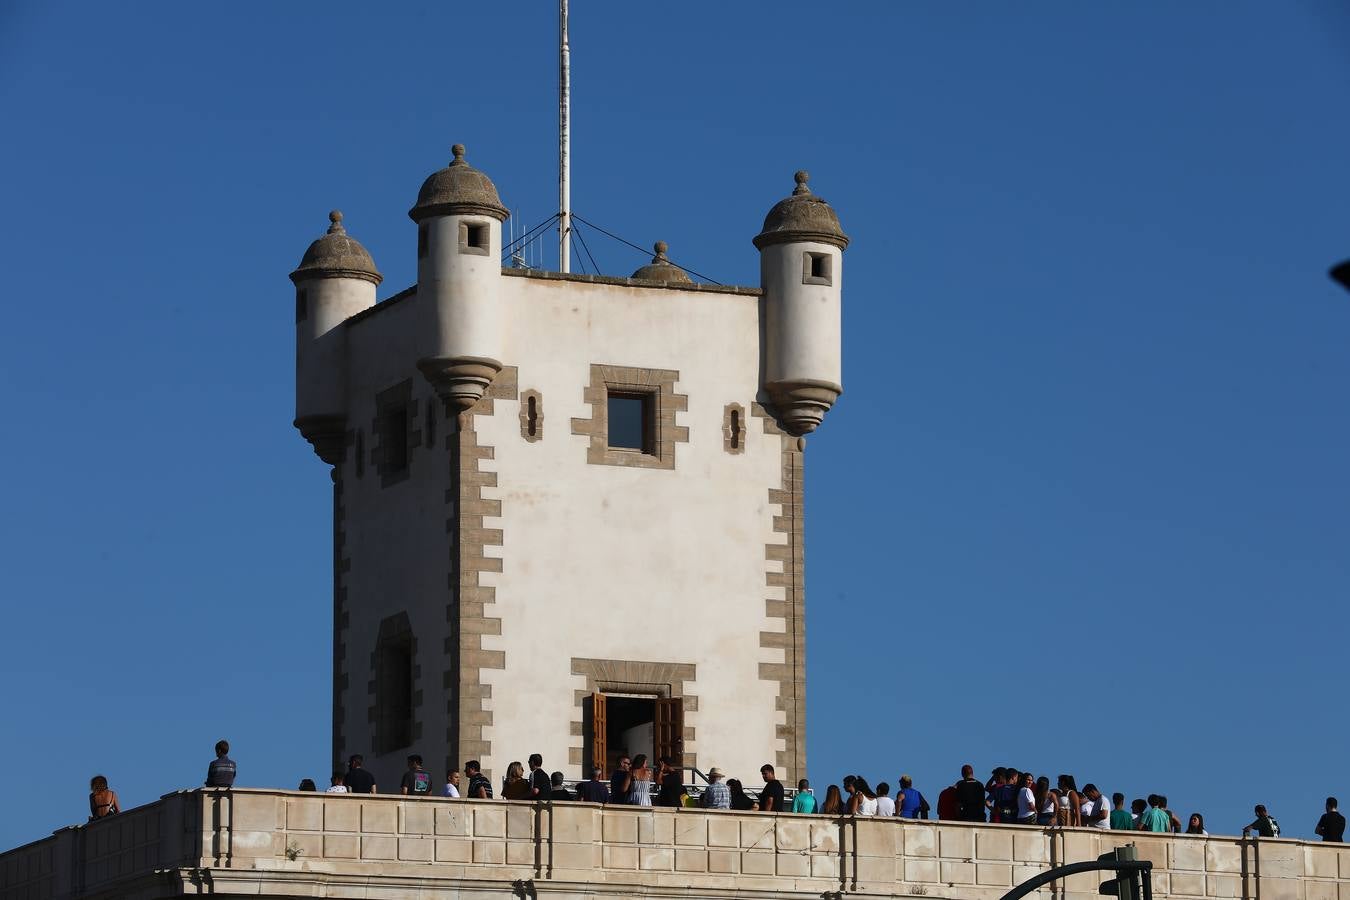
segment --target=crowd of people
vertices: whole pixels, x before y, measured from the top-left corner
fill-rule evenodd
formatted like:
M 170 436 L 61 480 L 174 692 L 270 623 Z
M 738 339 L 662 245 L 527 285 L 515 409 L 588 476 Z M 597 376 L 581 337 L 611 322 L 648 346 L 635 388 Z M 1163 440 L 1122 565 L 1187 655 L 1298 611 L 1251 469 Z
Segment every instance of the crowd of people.
M 535 801 L 579 801 L 617 805 L 680 807 L 843 816 L 889 816 L 926 820 L 934 810 L 908 774 L 900 777 L 893 797 L 889 783 L 879 782 L 874 789 L 862 775 L 849 775 L 826 788 L 823 800 L 818 801 L 808 780 L 802 778 L 790 798 L 771 763 L 761 767 L 763 786 L 754 795 L 715 766 L 706 773 L 706 786 L 692 787 L 684 783 L 682 770 L 664 756 L 652 763 L 645 754 L 621 755 L 608 779 L 599 766 L 592 766 L 589 778 L 569 788 L 562 772 L 547 773 L 540 753 L 528 757 L 528 768 L 517 760 L 508 765 L 500 787 L 501 799 Z M 996 767 L 985 782 L 975 778 L 973 766 L 964 765 L 959 780 L 939 791 L 935 815 L 938 820 L 1011 824 L 1042 827 L 1076 827 L 1206 835 L 1204 815 L 1192 812 L 1185 825 L 1170 808 L 1166 795 L 1155 794 L 1132 801 L 1127 809 L 1125 795 L 1117 791 L 1109 798 L 1092 782 L 1079 789 L 1074 775 L 1060 774 L 1053 785 L 1048 777 L 1010 767 Z M 439 790 L 419 754 L 410 755 L 397 791 L 404 796 L 494 800 L 494 788 L 476 760 L 448 772 Z M 350 756 L 347 769 L 332 774 L 328 793 L 378 794 L 380 789 L 360 754 Z M 227 741 L 216 743 L 216 758 L 208 765 L 206 787 L 232 787 L 238 772 Z M 91 779 L 90 820 L 120 812 L 118 799 L 103 775 Z M 1346 823 L 1335 797 L 1329 797 L 1315 831 L 1324 841 L 1342 842 Z M 1242 836 L 1280 837 L 1280 826 L 1264 805 L 1255 805 L 1255 820 L 1242 828 Z M 298 789 L 318 791 L 314 780 L 305 778 Z

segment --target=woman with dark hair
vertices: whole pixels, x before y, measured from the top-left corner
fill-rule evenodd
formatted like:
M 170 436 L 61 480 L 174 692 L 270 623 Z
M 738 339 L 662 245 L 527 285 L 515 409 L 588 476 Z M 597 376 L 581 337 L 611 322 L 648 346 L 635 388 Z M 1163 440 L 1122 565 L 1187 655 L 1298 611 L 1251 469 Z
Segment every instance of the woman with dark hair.
M 628 805 L 651 807 L 652 803 L 650 789 L 653 777 L 651 768 L 647 764 L 648 757 L 644 754 L 638 754 L 632 759 L 631 774 L 631 779 L 627 801 Z
M 310 778 L 303 778 L 299 784 L 297 790 L 302 791 L 307 791 L 312 792 L 317 791 L 317 784 Z
M 853 795 L 849 805 L 849 813 L 854 815 L 875 817 L 878 813 L 879 807 L 876 796 L 863 776 L 855 776 Z
M 90 821 L 120 812 L 119 802 L 116 793 L 110 789 L 105 776 L 97 775 L 91 779 L 89 800 L 90 810 Z
M 524 765 L 518 761 L 513 761 L 508 766 L 506 775 L 503 782 L 501 797 L 507 800 L 521 800 L 528 799 L 530 795 L 530 784 L 524 776 Z
M 821 814 L 836 816 L 843 815 L 845 811 L 842 798 L 842 794 L 838 785 L 831 784 L 827 788 L 824 801 L 820 809 Z
M 757 804 L 745 792 L 740 779 L 728 779 L 727 784 L 730 795 L 730 808 L 734 811 L 747 811 L 757 809 Z
M 1035 805 L 1037 811 L 1036 826 L 1048 826 L 1053 824 L 1058 806 L 1058 793 L 1051 789 L 1048 777 L 1043 775 L 1038 778 L 1034 789 Z
M 1193 813 L 1190 817 L 1188 825 L 1185 832 L 1186 834 L 1203 835 L 1208 835 L 1204 827 L 1204 822 L 1202 814 L 1198 813 Z
M 1081 811 L 1082 799 L 1077 789 L 1074 776 L 1062 773 L 1058 778 L 1059 807 L 1057 823 L 1060 827 L 1081 827 Z

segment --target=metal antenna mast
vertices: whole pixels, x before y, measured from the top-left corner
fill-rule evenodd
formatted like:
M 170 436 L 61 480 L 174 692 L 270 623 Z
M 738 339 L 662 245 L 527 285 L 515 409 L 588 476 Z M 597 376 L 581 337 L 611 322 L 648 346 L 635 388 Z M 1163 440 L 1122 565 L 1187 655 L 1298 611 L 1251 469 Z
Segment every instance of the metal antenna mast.
M 560 207 L 559 230 L 559 271 L 567 274 L 570 270 L 570 244 L 571 220 L 570 197 L 570 135 L 569 124 L 570 102 L 570 52 L 568 36 L 568 0 L 560 0 L 559 27 L 559 56 L 560 70 L 559 93 L 559 203 Z

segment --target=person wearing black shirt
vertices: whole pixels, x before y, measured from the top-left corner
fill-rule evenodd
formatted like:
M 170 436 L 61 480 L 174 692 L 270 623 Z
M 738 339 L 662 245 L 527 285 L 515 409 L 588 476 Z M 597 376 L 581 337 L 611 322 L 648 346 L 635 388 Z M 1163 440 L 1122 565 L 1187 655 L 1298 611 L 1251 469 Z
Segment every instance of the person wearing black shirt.
M 658 761 L 658 775 L 659 791 L 655 805 L 663 807 L 682 807 L 682 798 L 685 792 L 683 786 L 680 771 L 673 768 L 668 757 L 661 757 Z
M 237 773 L 236 763 L 228 757 L 230 747 L 227 741 L 221 740 L 215 744 L 216 758 L 209 764 L 205 787 L 232 787 Z
M 1242 834 L 1244 838 L 1248 837 L 1251 831 L 1255 830 L 1260 837 L 1274 838 L 1279 837 L 1280 831 L 1279 826 L 1275 819 L 1269 815 L 1265 806 L 1257 804 L 1254 809 L 1256 819 L 1249 825 L 1242 828 Z
M 613 804 L 626 804 L 628 794 L 631 784 L 631 758 L 627 755 L 622 755 L 618 762 L 618 768 L 612 773 L 610 781 L 610 792 L 609 802 Z
M 962 768 L 962 779 L 955 784 L 956 797 L 958 809 L 958 820 L 970 822 L 985 822 L 985 787 L 973 777 L 973 767 L 965 764 Z
M 423 767 L 423 761 L 421 755 L 413 754 L 407 757 L 408 770 L 403 775 L 400 788 L 402 794 L 417 797 L 429 797 L 431 793 L 431 776 Z
M 1326 801 L 1326 812 L 1320 819 L 1316 827 L 1315 832 L 1322 837 L 1323 842 L 1342 842 L 1346 823 L 1345 817 L 1338 812 L 1338 800 L 1334 797 L 1328 797 Z
M 466 796 L 470 799 L 493 799 L 493 793 L 490 780 L 482 774 L 479 760 L 470 760 L 465 765 L 464 773 L 468 779 L 468 788 Z
M 781 782 L 776 777 L 774 767 L 766 763 L 761 769 L 761 774 L 765 782 L 765 786 L 760 795 L 760 811 L 780 812 L 784 811 L 785 792 Z
M 532 800 L 540 800 L 549 799 L 551 791 L 551 785 L 549 776 L 542 768 L 542 754 L 535 753 L 530 755 L 528 762 L 530 770 L 529 780 L 530 790 L 527 799 Z
M 547 798 L 554 801 L 570 801 L 574 799 L 572 795 L 564 786 L 565 775 L 561 772 L 554 772 L 551 776 L 551 788 Z
M 373 794 L 378 793 L 374 776 L 363 767 L 363 755 L 356 754 L 351 756 L 349 760 L 349 767 L 344 777 L 344 783 L 350 793 Z

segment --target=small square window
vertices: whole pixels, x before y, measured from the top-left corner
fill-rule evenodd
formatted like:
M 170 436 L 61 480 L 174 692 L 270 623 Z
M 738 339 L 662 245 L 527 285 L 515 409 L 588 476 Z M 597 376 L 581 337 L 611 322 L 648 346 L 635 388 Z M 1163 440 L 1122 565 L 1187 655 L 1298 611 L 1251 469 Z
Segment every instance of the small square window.
M 803 258 L 803 284 L 818 284 L 828 286 L 832 284 L 832 256 L 827 253 L 805 252 Z
M 634 450 L 646 454 L 653 454 L 655 450 L 652 439 L 654 432 L 654 397 L 652 393 L 610 392 L 607 398 L 608 446 L 612 449 Z
M 459 242 L 460 252 L 477 255 L 488 255 L 490 251 L 490 230 L 487 222 L 467 222 L 461 221 L 460 226 Z

